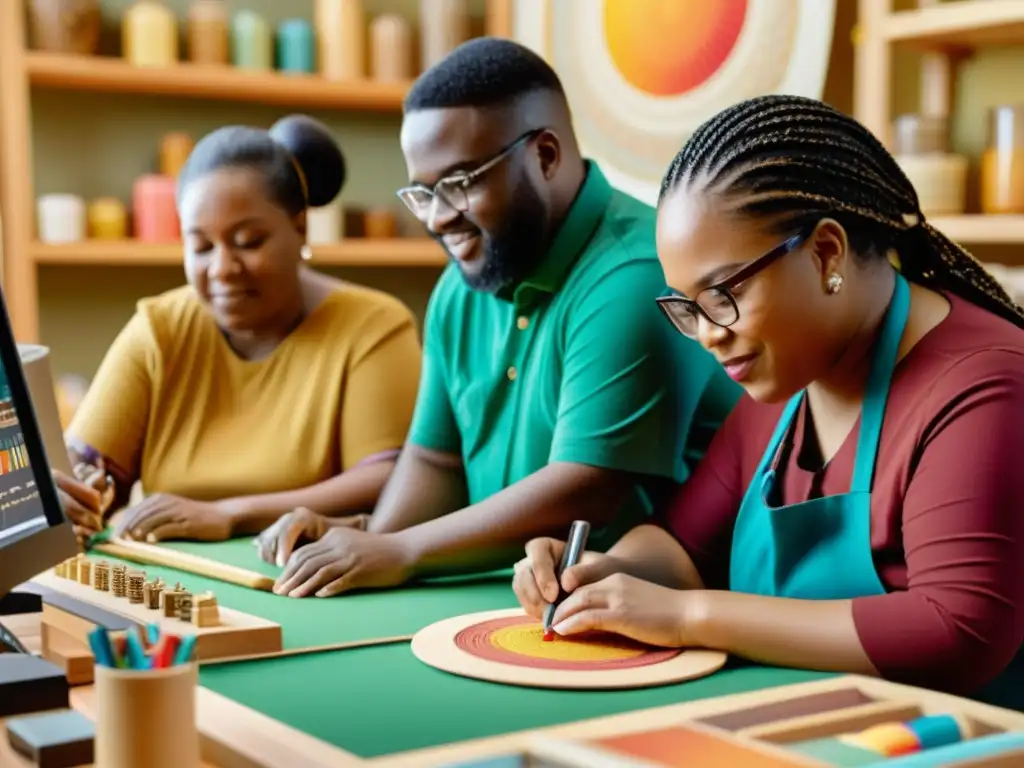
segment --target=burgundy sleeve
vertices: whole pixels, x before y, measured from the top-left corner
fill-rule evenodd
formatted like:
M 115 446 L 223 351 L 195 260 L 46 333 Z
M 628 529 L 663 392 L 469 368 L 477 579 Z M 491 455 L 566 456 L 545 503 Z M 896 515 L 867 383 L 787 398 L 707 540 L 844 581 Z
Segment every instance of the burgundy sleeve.
M 667 506 L 665 520 L 668 529 L 692 559 L 707 589 L 724 589 L 728 588 L 729 559 L 734 524 L 744 492 L 741 465 L 743 431 L 740 426 L 749 422 L 755 404 L 744 394 L 717 431 L 705 455 L 698 463 L 693 473 L 682 485 Z
M 1021 458 L 1024 454 L 1024 358 L 1006 352 L 984 351 L 967 358 L 948 373 L 940 388 L 943 399 L 934 403 L 935 420 L 927 427 L 903 504 L 902 529 L 908 581 L 908 590 L 853 600 L 853 616 L 861 642 L 877 670 L 887 679 L 914 685 L 935 686 L 941 679 L 943 688 L 962 695 L 972 693 L 998 675 L 1018 651 L 1024 639 L 1024 516 L 1019 512 L 1024 486 Z

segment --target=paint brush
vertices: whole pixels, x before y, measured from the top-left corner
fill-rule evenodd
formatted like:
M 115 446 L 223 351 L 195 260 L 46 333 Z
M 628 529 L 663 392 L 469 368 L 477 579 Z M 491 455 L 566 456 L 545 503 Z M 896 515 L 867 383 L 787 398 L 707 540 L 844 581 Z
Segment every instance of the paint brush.
M 590 530 L 590 524 L 585 521 L 573 521 L 556 575 L 559 586 L 559 594 L 555 601 L 549 604 L 545 610 L 543 617 L 544 640 L 554 639 L 551 627 L 554 614 L 558 606 L 568 595 L 561 586 L 561 577 L 565 571 L 578 563 L 585 549 Z

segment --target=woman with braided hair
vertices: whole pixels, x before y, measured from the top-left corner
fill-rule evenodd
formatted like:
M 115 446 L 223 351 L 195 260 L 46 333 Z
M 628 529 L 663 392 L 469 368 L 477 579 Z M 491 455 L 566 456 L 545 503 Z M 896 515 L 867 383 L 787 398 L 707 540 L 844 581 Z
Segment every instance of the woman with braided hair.
M 1018 512 L 1024 493 L 1024 314 L 970 255 L 926 223 L 912 185 L 883 146 L 859 123 L 816 100 L 778 95 L 751 99 L 719 113 L 696 131 L 665 175 L 659 203 L 658 251 L 672 293 L 657 301 L 679 332 L 698 339 L 747 391 L 668 510 L 665 528 L 641 525 L 604 554 L 589 553 L 560 579 L 570 594 L 557 609 L 553 629 L 562 635 L 600 628 L 659 645 L 709 647 L 767 664 L 872 675 L 966 695 L 1005 706 L 1024 708 L 1024 516 Z M 538 617 L 558 592 L 555 571 L 562 544 L 546 538 L 531 542 L 514 578 L 523 607 Z

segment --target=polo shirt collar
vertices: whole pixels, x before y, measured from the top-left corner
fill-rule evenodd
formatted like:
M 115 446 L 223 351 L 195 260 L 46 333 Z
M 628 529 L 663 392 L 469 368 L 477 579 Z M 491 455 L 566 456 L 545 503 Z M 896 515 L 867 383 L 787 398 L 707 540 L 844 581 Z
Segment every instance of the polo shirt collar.
M 602 220 L 612 195 L 612 188 L 596 163 L 588 160 L 586 164 L 586 178 L 558 231 L 547 253 L 536 270 L 516 287 L 511 297 L 516 305 L 523 305 L 538 292 L 552 294 L 558 291 Z

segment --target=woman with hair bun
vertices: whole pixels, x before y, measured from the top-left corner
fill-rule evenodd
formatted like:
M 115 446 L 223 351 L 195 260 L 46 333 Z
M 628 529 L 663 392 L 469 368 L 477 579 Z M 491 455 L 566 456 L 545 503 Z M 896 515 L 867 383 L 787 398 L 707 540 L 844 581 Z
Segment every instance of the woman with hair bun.
M 307 209 L 330 204 L 344 185 L 346 167 L 342 153 L 325 126 L 306 116 L 289 116 L 267 130 L 237 126 L 220 128 L 199 141 L 179 176 L 178 201 L 188 285 L 138 302 L 137 310 L 108 351 L 66 435 L 72 462 L 105 469 L 117 488 L 112 510 L 127 505 L 132 486 L 140 480 L 146 498 L 123 514 L 117 533 L 132 538 L 217 540 L 260 531 L 293 508 L 304 507 L 334 518 L 331 522 L 357 526 L 373 508 L 405 440 L 417 392 L 421 353 L 414 317 L 404 305 L 390 295 L 323 276 L 306 265 L 311 253 L 305 239 Z M 93 494 L 72 478 L 57 477 L 69 517 L 86 536 L 101 525 Z

